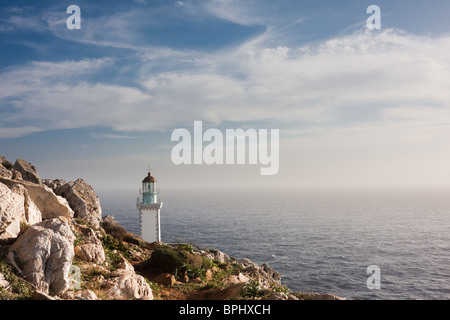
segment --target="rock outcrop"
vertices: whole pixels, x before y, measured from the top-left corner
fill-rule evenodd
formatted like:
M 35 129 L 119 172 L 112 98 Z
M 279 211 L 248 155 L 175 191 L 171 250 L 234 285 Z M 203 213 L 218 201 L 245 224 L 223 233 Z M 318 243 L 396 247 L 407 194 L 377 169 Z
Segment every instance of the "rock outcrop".
M 9 164 L 8 166 L 12 165 L 9 162 L 5 157 L 1 156 L 0 157 L 0 177 L 7 178 L 7 179 L 11 179 L 13 175 L 12 171 L 7 168 L 4 164 Z
M 41 184 L 41 180 L 38 173 L 36 168 L 33 165 L 26 161 L 21 159 L 17 159 L 13 166 L 13 170 L 14 169 L 20 173 L 23 180 L 29 181 L 37 184 Z
M 67 183 L 64 179 L 43 179 L 42 181 L 44 185 L 45 185 L 51 189 L 56 195 L 57 190 Z
M 90 224 L 98 228 L 102 218 L 102 213 L 100 201 L 93 188 L 82 179 L 77 179 L 77 180 L 65 184 L 55 190 L 56 194 L 65 198 L 68 202 L 70 207 L 73 209 L 75 218 L 79 218 L 87 220 Z
M 9 286 L 10 284 L 6 279 L 4 275 L 0 273 L 0 288 L 5 288 Z
M 105 262 L 105 253 L 103 248 L 102 243 L 96 236 L 94 231 L 90 228 L 82 228 L 83 236 L 85 237 L 74 249 L 75 255 L 82 260 L 88 262 L 92 262 L 98 264 Z
M 30 198 L 26 188 L 19 184 L 9 183 L 10 187 L 0 182 L 0 241 L 6 241 L 14 239 L 17 237 L 20 231 L 20 224 L 22 223 L 33 224 L 42 221 L 42 214 L 35 204 Z
M 123 269 L 120 269 L 112 273 L 112 278 L 108 280 L 104 283 L 108 294 L 112 299 L 132 299 L 149 300 L 153 300 L 153 294 L 151 288 L 143 277 L 139 275 L 132 271 Z
M 100 202 L 93 188 L 82 179 L 70 182 L 40 178 L 35 167 L 23 160 L 17 160 L 13 166 L 5 157 L 0 157 L 0 300 L 13 298 L 43 300 L 77 299 L 82 300 L 115 299 L 138 299 L 142 300 L 163 299 L 191 300 L 250 299 L 281 300 L 312 299 L 319 300 L 342 299 L 334 295 L 306 294 L 291 292 L 281 284 L 281 276 L 267 264 L 258 265 L 247 259 L 235 259 L 218 250 L 210 250 L 195 248 L 189 244 L 146 243 L 138 236 L 131 234 L 109 215 L 102 218 Z
M 0 184 L 0 240 L 4 240 L 13 239 L 17 237 L 20 231 L 20 222 L 25 220 L 24 197 L 14 192 L 4 184 Z
M 281 275 L 277 272 L 273 270 L 269 267 L 267 263 L 264 263 L 260 266 L 259 266 L 248 259 L 240 259 L 239 262 L 244 269 L 243 273 L 251 278 L 259 280 L 260 285 L 264 288 L 269 288 L 272 283 L 275 283 L 281 285 Z
M 9 249 L 8 260 L 27 281 L 40 291 L 54 295 L 60 294 L 67 290 L 69 286 L 69 277 L 68 277 L 74 254 L 73 244 L 74 236 L 68 224 L 57 219 L 51 219 L 39 223 L 29 227 L 24 234 L 19 237 Z
M 72 218 L 74 214 L 67 201 L 63 198 L 55 195 L 51 189 L 43 185 L 33 183 L 28 181 L 22 180 L 13 180 L 2 178 L 0 178 L 0 183 L 12 188 L 17 185 L 23 186 L 26 190 L 29 197 L 42 214 L 42 220 L 57 218 L 62 216 L 68 219 Z

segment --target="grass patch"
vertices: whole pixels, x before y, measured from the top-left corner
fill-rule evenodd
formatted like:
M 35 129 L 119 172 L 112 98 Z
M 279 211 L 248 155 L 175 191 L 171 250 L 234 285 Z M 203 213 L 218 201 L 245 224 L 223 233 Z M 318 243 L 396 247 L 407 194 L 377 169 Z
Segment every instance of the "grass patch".
M 125 258 L 129 258 L 131 254 L 129 248 L 121 241 L 111 236 L 107 235 L 101 239 L 103 247 L 104 247 L 105 251 L 116 251 L 114 250 L 121 252 Z
M 6 281 L 8 281 L 10 285 L 5 288 L 0 288 L 0 300 L 26 300 L 31 299 L 31 295 L 34 290 L 31 284 L 26 281 L 15 274 L 12 267 L 5 262 L 5 260 L 7 253 L 7 248 L 0 248 L 0 273 L 4 276 Z

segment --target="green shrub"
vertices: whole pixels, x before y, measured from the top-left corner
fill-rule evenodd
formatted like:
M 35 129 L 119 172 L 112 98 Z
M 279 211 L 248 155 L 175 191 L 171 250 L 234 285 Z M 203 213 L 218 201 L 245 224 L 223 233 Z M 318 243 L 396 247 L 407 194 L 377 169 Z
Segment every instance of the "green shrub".
M 170 273 L 175 275 L 175 277 L 180 278 L 185 275 L 191 278 L 202 277 L 206 271 L 203 265 L 204 261 L 201 257 L 190 252 L 188 246 L 179 246 L 176 248 L 166 245 L 162 245 L 154 250 L 148 262 L 150 266 L 162 272 Z
M 106 233 L 119 240 L 123 240 L 125 236 L 129 234 L 127 230 L 123 227 L 116 221 L 112 219 L 105 219 L 101 222 L 101 226 L 105 231 Z
M 260 286 L 259 281 L 255 280 L 252 280 L 246 284 L 241 291 L 241 296 L 245 298 L 254 298 L 262 296 L 264 293 L 261 287 Z
M 2 273 L 7 281 L 11 284 L 7 289 L 5 288 L 0 288 L 0 300 L 17 300 L 30 299 L 33 291 L 33 287 L 26 281 L 18 276 L 14 274 L 12 268 L 0 259 L 0 273 Z
M 205 269 L 209 269 L 216 265 L 212 260 L 206 257 L 202 257 L 203 262 L 203 266 Z
M 179 244 L 177 248 L 179 250 L 184 250 L 192 254 L 194 253 L 194 249 L 192 245 L 188 244 L 184 244 L 186 243 L 182 244 Z

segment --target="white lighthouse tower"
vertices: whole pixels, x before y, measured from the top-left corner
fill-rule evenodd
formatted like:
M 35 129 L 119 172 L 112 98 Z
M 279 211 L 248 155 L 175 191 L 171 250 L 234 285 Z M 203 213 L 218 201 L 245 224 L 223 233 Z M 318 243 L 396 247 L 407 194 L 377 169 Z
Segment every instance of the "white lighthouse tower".
M 157 180 L 151 175 L 150 170 L 142 182 L 142 189 L 140 189 L 141 197 L 137 201 L 137 207 L 139 211 L 140 237 L 145 241 L 152 242 L 161 241 L 160 216 L 160 210 L 162 206 L 162 203 L 159 196 L 159 190 L 157 187 Z

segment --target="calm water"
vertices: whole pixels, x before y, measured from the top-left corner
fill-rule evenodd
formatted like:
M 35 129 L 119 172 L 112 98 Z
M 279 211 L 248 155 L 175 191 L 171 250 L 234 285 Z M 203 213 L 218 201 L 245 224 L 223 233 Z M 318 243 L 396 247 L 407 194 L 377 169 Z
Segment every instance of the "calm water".
M 373 191 L 343 192 L 320 191 L 260 192 L 221 192 L 217 191 L 201 192 L 173 192 L 162 190 L 164 204 L 161 213 L 162 240 L 166 242 L 186 241 L 204 248 L 216 248 L 236 258 L 248 258 L 258 264 L 265 262 L 282 274 L 282 282 L 292 290 L 335 294 L 348 298 L 377 299 L 450 299 L 450 190 L 430 191 L 377 192 Z M 133 192 L 99 192 L 104 214 L 110 214 L 131 232 L 138 234 L 138 212 L 135 206 L 137 194 Z M 368 290 L 366 283 L 368 278 L 367 267 L 375 264 L 381 268 L 381 290 Z

